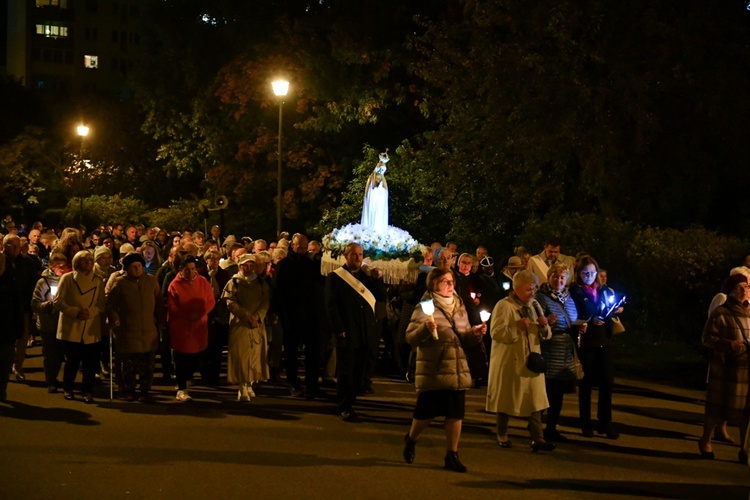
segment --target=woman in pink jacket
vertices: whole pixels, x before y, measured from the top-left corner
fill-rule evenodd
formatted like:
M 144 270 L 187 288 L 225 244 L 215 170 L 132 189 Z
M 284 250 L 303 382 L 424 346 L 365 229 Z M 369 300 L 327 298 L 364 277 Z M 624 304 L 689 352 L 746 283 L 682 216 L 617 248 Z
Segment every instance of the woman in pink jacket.
M 196 266 L 197 259 L 190 255 L 175 258 L 175 266 L 179 273 L 169 286 L 167 295 L 168 317 L 167 317 L 172 348 L 174 352 L 175 370 L 178 384 L 177 401 L 188 401 L 192 399 L 188 393 L 187 382 L 194 372 L 198 370 L 202 351 L 206 350 L 208 343 L 208 313 L 213 309 L 215 302 L 211 286 L 206 279 L 199 275 Z

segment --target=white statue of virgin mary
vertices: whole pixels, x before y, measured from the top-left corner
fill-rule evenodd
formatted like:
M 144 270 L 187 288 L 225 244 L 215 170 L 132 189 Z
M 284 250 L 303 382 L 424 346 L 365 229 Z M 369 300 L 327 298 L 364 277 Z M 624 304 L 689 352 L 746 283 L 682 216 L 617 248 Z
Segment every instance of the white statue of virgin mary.
M 379 161 L 368 179 L 365 191 L 363 208 L 361 222 L 362 225 L 370 228 L 379 233 L 383 233 L 387 232 L 388 226 L 388 190 L 385 173 L 387 169 L 386 164 L 389 160 L 387 152 L 379 154 Z

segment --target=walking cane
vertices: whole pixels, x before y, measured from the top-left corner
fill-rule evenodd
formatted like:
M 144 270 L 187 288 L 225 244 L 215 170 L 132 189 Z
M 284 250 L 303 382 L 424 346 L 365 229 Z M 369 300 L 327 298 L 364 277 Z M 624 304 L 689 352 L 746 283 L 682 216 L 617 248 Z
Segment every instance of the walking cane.
M 110 329 L 109 344 L 109 372 L 110 378 L 109 382 L 110 395 L 109 399 L 111 403 L 113 400 L 113 381 L 114 377 L 113 356 L 113 348 L 112 341 L 113 333 Z

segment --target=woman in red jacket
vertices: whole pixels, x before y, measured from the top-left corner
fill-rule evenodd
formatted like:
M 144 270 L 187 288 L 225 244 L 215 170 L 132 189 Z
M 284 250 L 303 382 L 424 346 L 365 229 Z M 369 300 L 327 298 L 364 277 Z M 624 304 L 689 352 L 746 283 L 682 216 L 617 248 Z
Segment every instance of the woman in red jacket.
M 177 401 L 188 401 L 192 399 L 188 393 L 187 381 L 199 367 L 201 355 L 208 345 L 208 314 L 213 308 L 215 304 L 212 288 L 208 281 L 198 274 L 196 267 L 197 259 L 191 255 L 179 256 L 174 260 L 179 273 L 169 286 L 167 295 L 168 315 L 168 323 L 178 385 Z

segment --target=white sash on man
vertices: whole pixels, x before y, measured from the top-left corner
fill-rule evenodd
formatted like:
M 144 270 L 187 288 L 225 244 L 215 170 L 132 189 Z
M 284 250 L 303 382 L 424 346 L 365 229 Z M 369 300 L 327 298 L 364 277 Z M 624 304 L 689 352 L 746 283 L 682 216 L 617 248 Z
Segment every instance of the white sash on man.
M 366 286 L 351 273 L 343 267 L 340 267 L 333 272 L 339 276 L 369 303 L 374 313 L 375 309 L 376 300 L 374 296 Z
M 547 282 L 547 274 L 549 270 L 549 267 L 543 258 L 539 255 L 534 255 L 529 261 L 531 265 L 532 269 L 531 269 L 537 276 L 540 280 L 540 283 L 544 283 Z

